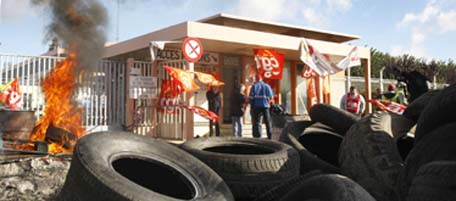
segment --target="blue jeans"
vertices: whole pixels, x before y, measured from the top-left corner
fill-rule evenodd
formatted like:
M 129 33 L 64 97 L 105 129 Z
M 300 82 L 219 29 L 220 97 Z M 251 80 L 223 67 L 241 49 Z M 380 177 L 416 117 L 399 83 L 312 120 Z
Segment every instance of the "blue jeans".
M 242 137 L 242 125 L 241 118 L 243 117 L 239 116 L 232 116 L 232 122 L 233 132 L 233 136 L 240 137 Z
M 252 127 L 253 133 L 253 137 L 260 138 L 262 135 L 262 130 L 261 128 L 262 118 L 263 116 L 266 124 L 266 128 L 267 134 L 268 139 L 271 139 L 272 135 L 271 116 L 270 118 L 269 108 L 259 108 L 253 107 L 252 112 L 252 123 L 253 121 Z

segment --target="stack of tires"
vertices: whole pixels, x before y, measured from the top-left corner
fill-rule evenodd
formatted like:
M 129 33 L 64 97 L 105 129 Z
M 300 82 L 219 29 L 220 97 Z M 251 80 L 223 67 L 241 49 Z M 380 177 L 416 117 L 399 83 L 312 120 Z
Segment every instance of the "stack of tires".
M 376 112 L 361 118 L 329 105 L 317 104 L 309 112 L 310 120 L 286 122 L 278 141 L 274 140 L 251 138 L 218 137 L 200 138 L 188 141 L 178 146 L 174 146 L 162 141 L 120 132 L 106 132 L 91 134 L 81 139 L 76 146 L 71 167 L 64 185 L 56 200 L 209 200 L 262 201 L 320 200 L 331 201 L 443 201 L 456 200 L 456 134 L 456 86 L 452 85 L 440 91 L 432 91 L 423 95 L 410 104 L 403 115 L 399 115 L 382 112 Z M 413 136 L 410 131 L 416 130 Z

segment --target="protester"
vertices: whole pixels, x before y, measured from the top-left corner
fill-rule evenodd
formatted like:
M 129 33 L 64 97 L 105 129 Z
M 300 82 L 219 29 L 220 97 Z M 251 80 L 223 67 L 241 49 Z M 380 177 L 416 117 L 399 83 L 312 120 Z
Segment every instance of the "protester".
M 241 120 L 245 110 L 245 104 L 246 98 L 244 94 L 245 90 L 245 86 L 241 84 L 241 85 L 236 86 L 230 98 L 230 110 L 232 121 L 233 132 L 233 136 L 240 137 L 242 137 L 242 124 Z
M 387 100 L 398 103 L 402 104 L 406 104 L 405 95 L 403 91 L 404 90 L 395 90 L 397 89 L 395 84 L 390 84 L 388 87 L 388 92 L 387 92 L 383 94 L 382 93 L 381 100 Z
M 342 97 L 340 104 L 341 109 L 345 110 L 349 112 L 357 115 L 361 115 L 364 112 L 365 108 L 365 100 L 362 95 L 359 94 L 356 88 L 357 87 L 351 86 L 350 89 L 350 91 Z
M 209 87 L 209 91 L 207 91 L 206 96 L 208 103 L 209 111 L 213 112 L 218 115 L 220 114 L 221 103 L 221 99 L 220 95 L 219 88 L 220 87 L 212 85 Z M 218 121 L 216 121 L 210 120 L 209 128 L 210 132 L 210 136 L 213 136 L 213 128 L 215 125 L 215 134 L 216 136 L 220 136 L 220 126 Z
M 267 83 L 263 82 L 261 77 L 258 73 L 255 77 L 255 82 L 252 86 L 250 90 L 249 97 L 249 102 L 251 106 L 251 112 L 253 124 L 252 123 L 253 137 L 259 138 L 262 136 L 261 131 L 261 127 L 262 117 L 264 117 L 266 126 L 267 134 L 268 139 L 271 139 L 272 135 L 271 117 L 270 116 L 269 109 L 270 105 L 273 100 L 273 92 L 271 88 Z

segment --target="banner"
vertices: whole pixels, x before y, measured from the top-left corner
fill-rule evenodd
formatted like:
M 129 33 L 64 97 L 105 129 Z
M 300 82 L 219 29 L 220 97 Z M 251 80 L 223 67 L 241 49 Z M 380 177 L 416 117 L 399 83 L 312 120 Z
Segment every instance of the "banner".
M 218 115 L 201 107 L 197 106 L 189 106 L 182 104 L 181 105 L 181 106 L 195 113 L 208 120 L 218 121 L 219 119 Z
M 158 111 L 162 113 L 174 114 L 178 114 L 179 112 L 179 108 L 175 106 L 179 105 L 178 97 L 179 94 L 183 92 L 181 88 L 177 87 L 173 81 L 171 80 L 162 80 L 160 93 L 159 100 L 159 106 Z
M 258 71 L 264 79 L 282 79 L 282 75 L 284 58 L 284 54 L 276 52 L 275 50 L 255 49 L 254 48 L 255 59 Z
M 382 111 L 386 111 L 392 113 L 399 114 L 397 115 L 402 115 L 406 108 L 406 106 L 398 103 L 387 100 L 382 100 L 372 99 L 368 101 L 375 105 Z
M 344 59 L 336 65 L 332 62 L 326 57 L 318 51 L 304 39 L 301 40 L 300 47 L 301 53 L 300 60 L 316 72 L 320 76 L 325 76 L 333 74 L 354 66 L 361 65 L 360 59 L 357 47 L 354 47 Z
M 316 86 L 316 77 L 314 77 L 306 79 L 307 93 L 307 107 L 310 108 L 314 105 L 318 103 L 317 93 Z
M 199 89 L 198 85 L 194 82 L 194 77 L 193 73 L 189 72 L 190 71 L 175 68 L 167 66 L 164 66 L 165 69 L 170 75 L 176 84 L 180 87 L 186 92 L 191 92 L 195 91 Z
M 16 79 L 4 85 L 0 85 L 0 102 L 4 103 L 5 104 L 9 107 L 14 110 L 19 110 L 22 106 L 22 96 L 21 91 L 19 87 L 18 79 Z

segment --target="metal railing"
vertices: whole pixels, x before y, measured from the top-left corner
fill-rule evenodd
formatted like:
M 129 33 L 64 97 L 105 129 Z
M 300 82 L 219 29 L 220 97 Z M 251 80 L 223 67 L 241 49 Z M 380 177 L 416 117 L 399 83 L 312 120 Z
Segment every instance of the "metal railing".
M 106 130 L 107 126 L 116 125 L 123 125 L 125 121 L 125 76 L 126 62 L 101 60 L 92 72 L 82 72 L 77 81 L 79 86 L 74 95 L 75 101 L 84 107 L 83 124 L 88 131 L 99 130 Z M 55 66 L 61 61 L 65 59 L 64 57 L 40 56 L 31 56 L 4 54 L 0 54 L 0 84 L 5 84 L 15 79 L 19 79 L 19 85 L 22 93 L 23 101 L 22 110 L 28 110 L 35 111 L 36 120 L 43 115 L 45 107 L 45 98 L 41 85 L 42 81 Z

